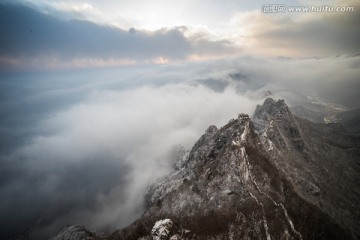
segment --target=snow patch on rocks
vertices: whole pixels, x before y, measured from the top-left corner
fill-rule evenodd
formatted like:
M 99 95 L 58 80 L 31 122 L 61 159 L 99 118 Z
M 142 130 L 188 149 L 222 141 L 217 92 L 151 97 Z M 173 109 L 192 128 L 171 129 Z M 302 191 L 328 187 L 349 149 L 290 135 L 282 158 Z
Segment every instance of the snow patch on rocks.
M 153 240 L 164 240 L 168 239 L 173 223 L 170 219 L 162 219 L 164 220 L 160 220 L 155 223 L 154 226 L 151 231 L 151 234 L 153 238 Z

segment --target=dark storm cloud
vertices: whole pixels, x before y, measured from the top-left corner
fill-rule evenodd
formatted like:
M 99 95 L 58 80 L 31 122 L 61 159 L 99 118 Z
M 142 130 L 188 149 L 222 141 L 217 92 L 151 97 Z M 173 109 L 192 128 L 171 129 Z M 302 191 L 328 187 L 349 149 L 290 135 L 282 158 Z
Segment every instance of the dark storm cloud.
M 167 31 L 159 31 L 152 33 L 147 33 L 139 31 L 135 33 L 114 28 L 99 25 L 89 22 L 76 20 L 68 21 L 62 21 L 24 6 L 6 4 L 8 5 L 1 5 L 1 35 L 0 52 L 2 56 L 10 57 L 15 56 L 31 56 L 35 57 L 47 54 L 53 54 L 56 56 L 67 58 L 76 57 L 116 57 L 147 58 L 156 56 L 163 54 L 170 57 L 183 57 L 192 47 L 179 30 L 175 29 Z M 173 48 L 176 44 L 177 48 Z
M 108 26 L 98 25 L 92 22 L 76 20 L 63 21 L 25 6 L 10 4 L 0 4 L 0 35 L 2 36 L 0 40 L 0 56 L 3 64 L 16 65 L 16 60 L 22 59 L 26 59 L 36 64 L 37 59 L 48 59 L 48 62 L 59 60 L 64 61 L 74 59 L 129 59 L 137 61 L 153 60 L 154 58 L 161 57 L 168 59 L 184 59 L 191 55 L 206 55 L 227 54 L 231 53 L 235 50 L 228 42 L 218 41 L 209 41 L 204 38 L 199 38 L 193 39 L 185 37 L 184 33 L 187 29 L 183 27 L 168 29 L 163 29 L 151 32 L 133 29 L 125 30 Z

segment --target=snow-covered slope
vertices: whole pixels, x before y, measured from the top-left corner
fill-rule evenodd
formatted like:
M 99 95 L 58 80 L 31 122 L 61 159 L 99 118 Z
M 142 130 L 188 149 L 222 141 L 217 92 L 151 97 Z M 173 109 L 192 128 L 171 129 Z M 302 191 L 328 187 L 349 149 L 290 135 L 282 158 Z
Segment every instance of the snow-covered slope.
M 339 124 L 316 124 L 298 118 L 292 114 L 284 101 L 267 98 L 262 106 L 258 106 L 252 118 L 245 114 L 241 114 L 220 129 L 211 125 L 195 144 L 189 153 L 175 164 L 174 171 L 167 177 L 152 185 L 145 200 L 145 211 L 142 217 L 131 225 L 110 235 L 106 239 L 283 239 L 357 239 L 360 235 L 360 214 L 358 206 L 360 199 L 360 160 L 360 137 L 349 134 Z

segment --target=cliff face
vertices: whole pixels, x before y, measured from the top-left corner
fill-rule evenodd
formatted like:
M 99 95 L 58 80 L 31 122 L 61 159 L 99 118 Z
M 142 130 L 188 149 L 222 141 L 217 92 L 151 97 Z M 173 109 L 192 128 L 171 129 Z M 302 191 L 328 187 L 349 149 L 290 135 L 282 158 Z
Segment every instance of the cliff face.
M 291 113 L 283 100 L 275 101 L 268 97 L 262 106 L 258 106 L 252 118 L 245 114 L 241 114 L 220 129 L 210 126 L 193 147 L 190 152 L 181 157 L 175 164 L 173 172 L 166 178 L 152 185 L 145 200 L 146 210 L 141 218 L 130 226 L 107 237 L 109 239 L 285 239 L 357 239 L 360 235 L 359 206 L 360 194 L 359 163 L 360 149 L 360 139 L 347 133 L 340 125 L 314 124 L 296 117 Z M 162 235 L 154 235 L 163 221 L 167 222 L 166 228 L 162 226 Z
M 359 202 L 360 188 L 359 168 L 360 164 L 360 142 L 358 137 L 349 133 L 340 124 L 314 124 L 308 121 L 300 119 L 290 113 L 283 101 L 275 102 L 268 98 L 262 107 L 258 107 L 254 115 L 254 122 L 256 127 L 259 131 L 262 144 L 270 150 L 270 160 L 276 167 L 280 171 L 284 174 L 293 187 L 296 195 L 326 214 L 342 228 L 350 231 L 354 237 L 360 235 L 359 228 L 359 220 L 360 212 L 357 206 Z

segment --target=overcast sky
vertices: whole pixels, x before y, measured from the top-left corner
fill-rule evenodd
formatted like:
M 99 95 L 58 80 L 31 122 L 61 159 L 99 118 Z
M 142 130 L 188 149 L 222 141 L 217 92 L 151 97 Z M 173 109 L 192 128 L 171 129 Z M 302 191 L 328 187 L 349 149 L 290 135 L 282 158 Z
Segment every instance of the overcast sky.
M 292 106 L 310 100 L 321 106 L 329 107 L 325 102 L 342 109 L 360 108 L 360 27 L 359 0 L 288 0 L 281 2 L 289 6 L 327 5 L 332 6 L 354 6 L 354 12 L 282 13 L 265 13 L 260 10 L 268 1 L 223 0 L 186 0 L 180 1 L 158 0 L 90 1 L 70 0 L 6 0 L 0 2 L 0 222 L 0 240 L 26 233 L 30 229 L 35 240 L 46 239 L 68 224 L 83 224 L 93 230 L 104 231 L 126 226 L 142 213 L 143 201 L 148 184 L 170 172 L 176 151 L 181 145 L 189 150 L 209 125 L 214 124 L 220 127 L 242 112 L 252 114 L 256 105 L 262 102 L 264 93 L 269 90 Z
M 179 1 L 158 0 L 154 1 L 137 0 L 133 1 L 90 1 L 54 0 L 50 1 L 34 0 L 21 1 L 6 1 L 0 4 L 0 29 L 2 37 L 0 41 L 0 62 L 2 70 L 42 70 L 131 65 L 142 64 L 161 64 L 188 61 L 216 59 L 251 54 L 272 56 L 299 57 L 323 57 L 339 55 L 359 55 L 360 24 L 359 1 L 353 0 L 322 0 L 321 4 L 313 1 L 295 0 L 283 2 L 288 6 L 349 6 L 354 8 L 351 12 L 332 12 L 266 13 L 261 11 L 262 7 L 269 2 L 237 0 L 215 1 L 211 0 Z

